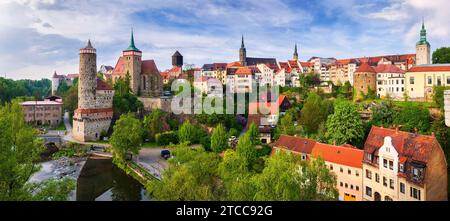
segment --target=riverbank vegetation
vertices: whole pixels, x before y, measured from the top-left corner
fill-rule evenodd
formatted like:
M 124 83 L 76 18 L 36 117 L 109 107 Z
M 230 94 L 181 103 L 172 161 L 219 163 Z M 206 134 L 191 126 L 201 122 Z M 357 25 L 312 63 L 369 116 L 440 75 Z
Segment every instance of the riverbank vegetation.
M 72 181 L 64 180 L 51 180 L 38 183 L 28 183 L 28 181 L 33 174 L 41 169 L 37 163 L 40 159 L 40 155 L 44 150 L 43 141 L 37 138 L 38 131 L 25 124 L 24 117 L 20 106 L 18 102 L 13 102 L 0 106 L 0 176 L 0 201 L 21 200 L 66 200 L 69 192 L 73 189 Z

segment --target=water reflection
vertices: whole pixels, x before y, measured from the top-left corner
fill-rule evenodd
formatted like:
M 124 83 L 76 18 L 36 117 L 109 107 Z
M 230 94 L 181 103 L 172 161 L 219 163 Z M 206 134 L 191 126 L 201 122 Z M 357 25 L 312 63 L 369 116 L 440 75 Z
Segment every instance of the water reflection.
M 79 201 L 132 201 L 149 200 L 145 194 L 144 188 L 141 184 L 118 168 L 112 163 L 111 159 L 96 157 L 90 157 L 86 162 L 77 181 L 76 200 Z

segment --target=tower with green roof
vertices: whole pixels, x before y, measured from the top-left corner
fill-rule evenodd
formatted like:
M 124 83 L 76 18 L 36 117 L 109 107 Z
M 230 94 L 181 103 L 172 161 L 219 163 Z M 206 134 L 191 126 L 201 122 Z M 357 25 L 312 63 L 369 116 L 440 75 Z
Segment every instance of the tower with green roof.
M 123 51 L 123 55 L 122 57 L 124 65 L 124 73 L 126 73 L 130 75 L 130 86 L 133 93 L 137 95 L 139 92 L 139 85 L 142 68 L 142 52 L 135 46 L 134 35 L 133 30 L 131 30 L 131 34 L 130 43 L 128 47 Z
M 431 58 L 431 48 L 430 44 L 427 40 L 427 33 L 424 22 L 423 20 L 422 24 L 422 28 L 420 32 L 420 40 L 417 42 L 416 47 L 416 65 L 419 65 L 430 64 Z

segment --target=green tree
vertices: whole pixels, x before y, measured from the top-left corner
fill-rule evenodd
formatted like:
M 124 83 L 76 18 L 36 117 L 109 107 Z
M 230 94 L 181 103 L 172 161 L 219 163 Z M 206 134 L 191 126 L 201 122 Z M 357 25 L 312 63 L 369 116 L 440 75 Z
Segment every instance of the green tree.
M 37 201 L 67 201 L 69 198 L 69 194 L 76 186 L 76 182 L 69 178 L 65 178 L 61 180 L 50 179 L 42 182 L 37 183 L 33 183 L 26 185 L 27 192 L 31 193 L 35 193 L 34 195 L 30 194 L 30 200 Z
M 427 133 L 430 128 L 430 114 L 428 109 L 422 107 L 416 106 L 410 103 L 406 103 L 408 104 L 398 112 L 394 118 L 394 124 L 401 126 L 401 130 L 405 131 L 412 132 L 417 129 L 422 133 Z
M 252 143 L 251 135 L 249 131 L 240 137 L 238 143 L 236 147 L 236 151 L 237 155 L 244 158 L 247 166 L 249 167 L 247 168 L 252 168 L 257 158 L 257 151 L 253 142 Z
M 336 188 L 337 180 L 336 176 L 329 169 L 324 161 L 321 157 L 309 160 L 306 165 L 302 167 L 302 172 L 300 181 L 309 185 L 302 185 L 301 194 L 302 200 L 306 200 L 310 201 L 315 200 L 323 200 L 327 201 L 332 200 L 337 200 L 339 194 Z
M 251 180 L 252 174 L 246 165 L 246 160 L 242 157 L 237 154 L 234 150 L 229 149 L 225 151 L 223 159 L 218 168 L 219 174 L 223 181 L 225 189 L 223 200 L 238 201 L 248 201 L 253 200 L 255 192 L 255 188 Z
M 447 158 L 447 162 L 449 162 L 450 160 L 450 128 L 445 125 L 445 121 L 443 117 L 434 121 L 433 122 L 431 129 L 434 133 L 441 146 L 444 151 Z
M 162 123 L 161 123 L 165 114 L 164 112 L 158 109 L 157 109 L 153 111 L 148 115 L 144 117 L 144 121 L 143 123 L 145 128 L 146 136 L 151 142 L 155 141 L 155 135 L 162 132 Z
M 146 188 L 151 196 L 157 200 L 197 201 L 202 200 L 217 200 L 221 199 L 223 190 L 218 173 L 218 167 L 220 160 L 217 154 L 208 152 L 201 148 L 194 150 L 183 144 L 178 146 L 177 146 L 173 152 L 174 158 L 169 160 L 169 168 L 162 173 L 164 178 L 160 181 L 156 180 L 152 181 Z
M 313 133 L 317 131 L 319 126 L 321 122 L 325 121 L 325 114 L 323 113 L 323 109 L 321 105 L 322 103 L 322 98 L 314 92 L 310 92 L 302 110 L 301 111 L 301 115 L 299 123 L 303 126 L 307 133 Z
M 260 144 L 260 139 L 259 130 L 256 124 L 255 123 L 251 123 L 247 132 L 245 133 L 248 133 L 250 138 L 251 142 L 256 145 L 259 144 Z
M 392 125 L 396 112 L 394 104 L 390 101 L 383 101 L 373 107 L 372 108 L 372 124 L 378 126 L 390 127 Z
M 190 144 L 192 144 L 196 143 L 195 141 L 199 139 L 196 136 L 196 127 L 188 121 L 185 121 L 180 127 L 178 131 L 178 138 L 180 143 L 182 143 L 186 142 Z
M 131 112 L 135 112 L 139 111 L 143 109 L 143 102 L 139 101 L 137 96 L 131 93 L 130 82 L 130 78 L 131 80 L 129 73 L 127 73 L 125 77 L 126 78 L 121 78 L 117 79 L 114 85 L 115 95 L 114 93 L 113 102 L 113 106 L 115 115 L 119 116 L 126 113 Z
M 292 114 L 289 112 L 287 112 L 281 119 L 278 127 L 280 131 L 281 134 L 294 135 L 295 135 L 296 131 Z
M 218 124 L 214 130 L 211 136 L 211 148 L 214 152 L 219 153 L 225 150 L 228 146 L 227 131 L 226 133 L 225 129 L 222 124 Z
M 338 100 L 335 104 L 335 110 L 334 114 L 330 115 L 326 123 L 327 135 L 329 142 L 335 142 L 339 145 L 347 143 L 352 143 L 350 144 L 358 143 L 364 136 L 364 130 L 363 125 L 361 121 L 360 116 L 355 106 L 350 102 L 342 100 Z
M 131 113 L 127 113 L 129 114 L 122 115 L 116 123 L 114 127 L 113 133 L 110 140 L 110 143 L 113 149 L 115 158 L 121 160 L 126 160 L 126 155 L 130 152 L 134 154 L 138 154 L 142 141 L 143 129 L 140 121 L 134 117 Z
M 60 186 L 61 182 L 47 182 L 31 184 L 27 184 L 27 182 L 33 174 L 41 168 L 34 163 L 40 159 L 39 155 L 44 149 L 42 140 L 37 138 L 38 132 L 25 124 L 23 113 L 20 106 L 16 101 L 11 104 L 7 103 L 0 107 L 0 190 L 0 201 L 21 200 L 64 200 L 63 195 L 67 196 L 67 192 L 74 188 L 63 183 L 64 189 L 53 188 L 55 185 Z M 36 189 L 35 186 L 40 186 L 41 188 Z
M 450 63 L 450 47 L 442 47 L 438 49 L 437 49 L 433 52 L 432 59 L 433 64 L 443 64 Z
M 450 86 L 435 86 L 433 89 L 433 98 L 434 104 L 435 102 L 442 111 L 444 108 L 444 91 L 446 90 L 450 90 Z

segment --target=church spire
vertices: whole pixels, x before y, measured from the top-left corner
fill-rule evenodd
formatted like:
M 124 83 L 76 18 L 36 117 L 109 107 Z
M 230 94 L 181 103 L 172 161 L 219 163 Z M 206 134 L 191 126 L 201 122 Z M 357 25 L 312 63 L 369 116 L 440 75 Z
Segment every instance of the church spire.
M 131 35 L 130 44 L 128 48 L 127 47 L 126 51 L 141 51 L 135 46 L 134 37 L 133 29 L 131 29 Z
M 429 44 L 427 40 L 427 32 L 425 26 L 424 19 L 422 19 L 422 27 L 420 33 L 420 39 L 418 43 L 416 44 L 419 45 L 429 45 Z
M 241 43 L 241 47 L 239 51 L 239 58 L 240 58 L 239 60 L 242 66 L 246 66 L 246 59 L 247 61 L 246 55 L 246 51 L 244 41 L 244 36 L 242 35 Z
M 244 41 L 244 37 L 242 34 L 241 47 L 241 48 L 245 48 Z
M 297 44 L 295 44 L 295 47 L 293 57 L 294 60 L 298 60 L 298 53 L 297 48 Z

